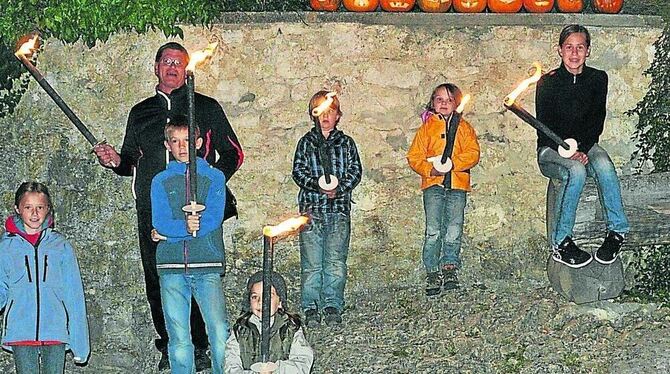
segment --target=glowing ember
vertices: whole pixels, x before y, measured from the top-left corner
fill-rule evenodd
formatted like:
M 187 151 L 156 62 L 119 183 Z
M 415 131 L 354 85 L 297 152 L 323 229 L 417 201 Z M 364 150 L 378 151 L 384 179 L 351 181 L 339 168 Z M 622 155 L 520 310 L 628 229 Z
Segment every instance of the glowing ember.
M 458 113 L 462 113 L 466 104 L 468 103 L 471 97 L 470 94 L 467 94 L 463 96 L 463 97 L 460 104 L 459 105 L 456 109 L 457 114 Z
M 515 101 L 518 96 L 532 84 L 536 82 L 540 79 L 541 75 L 541 66 L 538 62 L 534 62 L 533 65 L 536 69 L 533 75 L 521 82 L 521 84 L 514 89 L 504 100 L 504 106 L 511 106 Z
M 263 229 L 263 236 L 273 237 L 292 232 L 298 230 L 310 220 L 307 216 L 300 216 L 288 219 L 275 226 L 265 226 Z
M 22 44 L 20 48 L 15 52 L 16 57 L 23 56 L 30 57 L 36 48 L 37 38 L 38 40 L 38 36 L 36 33 L 31 39 Z
M 326 94 L 326 98 L 322 103 L 312 110 L 312 116 L 317 117 L 319 117 L 325 110 L 329 108 L 333 101 L 333 97 L 337 95 L 337 93 L 335 92 L 330 92 Z
M 200 50 L 193 53 L 189 56 L 190 58 L 189 64 L 187 65 L 186 70 L 192 72 L 194 71 L 197 65 L 199 65 L 212 57 L 218 45 L 218 41 L 214 43 L 210 43 L 204 50 Z

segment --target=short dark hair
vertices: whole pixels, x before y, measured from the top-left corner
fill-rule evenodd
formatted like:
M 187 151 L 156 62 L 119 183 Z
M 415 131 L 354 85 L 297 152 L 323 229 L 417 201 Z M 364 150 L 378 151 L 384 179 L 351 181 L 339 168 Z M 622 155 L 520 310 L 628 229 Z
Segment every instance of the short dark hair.
M 463 96 L 461 90 L 455 84 L 451 83 L 442 83 L 436 87 L 432 92 L 431 96 L 428 103 L 426 104 L 425 109 L 433 112 L 436 110 L 433 106 L 433 102 L 435 98 L 437 91 L 444 87 L 447 91 L 454 99 L 456 107 L 460 105 Z
M 186 48 L 181 45 L 180 43 L 174 42 L 169 42 L 164 44 L 163 44 L 158 50 L 155 57 L 155 62 L 157 63 L 161 60 L 163 52 L 168 49 L 175 50 L 177 50 L 183 52 L 187 55 L 187 64 L 188 62 L 188 58 L 189 54 Z
M 45 195 L 47 200 L 49 212 L 53 217 L 53 207 L 51 197 L 48 189 L 46 185 L 42 183 L 34 181 L 29 181 L 21 184 L 18 188 L 15 194 L 15 206 L 18 207 L 23 196 L 27 193 L 41 193 Z
M 591 41 L 590 33 L 584 26 L 576 24 L 570 24 L 572 25 L 565 26 L 562 30 L 559 37 L 559 44 L 558 42 L 559 47 L 562 47 L 568 37 L 573 34 L 577 33 L 581 33 L 585 34 L 586 44 L 587 47 L 590 47 Z
M 166 141 L 169 141 L 170 132 L 171 132 L 177 129 L 189 129 L 188 119 L 186 115 L 181 114 L 177 114 L 169 118 L 165 126 L 164 131 L 164 137 Z M 196 124 L 195 131 L 196 139 L 200 137 L 200 129 Z

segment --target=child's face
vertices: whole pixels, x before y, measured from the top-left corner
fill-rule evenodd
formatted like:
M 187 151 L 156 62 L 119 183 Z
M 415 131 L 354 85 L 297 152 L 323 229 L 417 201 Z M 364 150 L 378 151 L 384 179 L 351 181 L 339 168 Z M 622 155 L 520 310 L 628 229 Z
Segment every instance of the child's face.
M 28 192 L 23 195 L 18 206 L 15 206 L 15 210 L 23 222 L 25 227 L 26 233 L 31 234 L 35 234 L 40 232 L 40 229 L 49 212 L 49 205 L 48 200 L 45 194 L 40 192 Z
M 174 128 L 170 133 L 169 140 L 164 142 L 165 146 L 170 152 L 177 161 L 185 163 L 188 163 L 189 159 L 189 148 L 188 143 L 189 139 L 188 134 L 188 128 Z M 202 138 L 198 138 L 196 141 L 196 149 L 200 148 L 202 144 Z
M 262 290 L 263 282 L 258 282 L 253 284 L 250 291 L 250 307 L 253 314 L 262 319 Z M 276 292 L 274 285 L 271 290 L 271 294 L 270 313 L 273 317 L 277 311 L 281 306 L 281 302 L 279 297 Z
M 337 110 L 329 107 L 318 117 L 320 125 L 322 132 L 326 133 L 330 133 L 334 129 L 338 122 L 340 117 Z
M 333 108 L 333 103 L 331 106 L 324 110 L 318 117 L 320 127 L 323 133 L 330 133 L 334 128 L 337 124 L 340 118 L 339 109 L 338 111 L 337 107 Z M 326 99 L 326 97 L 322 97 L 316 101 L 314 107 L 317 107 L 323 103 Z
M 432 105 L 436 113 L 440 113 L 444 116 L 449 116 L 456 108 L 456 102 L 454 97 L 449 92 L 445 87 L 440 87 L 435 93 L 433 98 Z
M 558 47 L 558 52 L 562 59 L 564 65 L 568 71 L 574 74 L 579 74 L 581 73 L 586 60 L 590 53 L 590 49 L 586 41 L 586 35 L 583 33 L 573 33 L 567 37 L 562 45 Z

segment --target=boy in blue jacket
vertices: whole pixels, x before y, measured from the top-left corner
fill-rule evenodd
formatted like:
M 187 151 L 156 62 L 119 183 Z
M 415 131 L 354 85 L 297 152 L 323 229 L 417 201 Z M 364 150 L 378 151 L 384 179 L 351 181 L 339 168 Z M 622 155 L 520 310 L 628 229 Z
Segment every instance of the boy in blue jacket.
M 228 332 L 227 312 L 220 278 L 225 273 L 225 259 L 222 226 L 225 203 L 225 176 L 220 170 L 213 168 L 203 159 L 196 157 L 198 196 L 198 202 L 205 204 L 205 210 L 194 215 L 184 213 L 182 207 L 190 202 L 188 183 L 189 151 L 188 127 L 186 117 L 179 115 L 165 126 L 165 146 L 174 158 L 165 169 L 153 178 L 151 187 L 152 221 L 154 228 L 153 239 L 158 241 L 156 259 L 162 302 L 169 339 L 168 344 L 168 355 L 172 374 L 195 373 L 194 350 L 189 327 L 191 299 L 196 299 L 205 323 L 211 349 L 212 373 L 223 373 L 225 348 Z M 200 148 L 203 141 L 196 127 L 196 148 Z

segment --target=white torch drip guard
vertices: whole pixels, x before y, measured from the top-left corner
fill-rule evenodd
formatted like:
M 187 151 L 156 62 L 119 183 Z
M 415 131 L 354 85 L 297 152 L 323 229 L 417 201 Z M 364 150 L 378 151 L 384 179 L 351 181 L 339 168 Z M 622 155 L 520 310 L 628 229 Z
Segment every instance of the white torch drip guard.
M 337 187 L 339 183 L 337 177 L 333 176 L 335 175 L 330 175 L 331 182 L 326 184 L 326 180 L 325 176 L 323 176 L 319 177 L 318 182 L 319 187 L 323 190 L 324 190 L 328 191 L 333 190 Z
M 278 365 L 276 363 L 270 362 L 261 363 L 263 362 L 258 362 L 251 365 L 250 369 L 256 373 L 265 373 L 267 372 L 271 373 L 277 370 L 278 369 Z
M 559 145 L 558 148 L 558 152 L 561 157 L 565 158 L 569 158 L 573 156 L 577 151 L 578 147 L 577 142 L 574 138 L 568 138 L 563 141 L 569 145 L 569 149 L 565 149 L 565 148 Z
M 198 213 L 205 210 L 206 207 L 204 205 L 196 203 L 191 203 L 182 207 L 182 211 L 192 214 Z
M 436 170 L 441 173 L 446 173 L 452 170 L 453 166 L 453 164 L 450 158 L 446 159 L 445 163 L 441 163 L 441 156 L 435 156 L 427 159 L 428 161 L 432 163 L 433 167 Z

